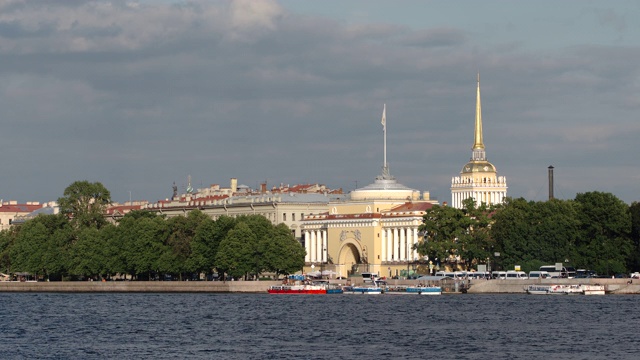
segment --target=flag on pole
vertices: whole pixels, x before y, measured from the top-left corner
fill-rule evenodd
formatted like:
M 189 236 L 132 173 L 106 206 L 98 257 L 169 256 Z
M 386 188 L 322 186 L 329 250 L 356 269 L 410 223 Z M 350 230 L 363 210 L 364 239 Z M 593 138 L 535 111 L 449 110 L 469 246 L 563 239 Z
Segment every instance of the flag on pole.
M 383 109 L 383 111 L 381 123 L 383 126 L 383 130 L 386 130 L 386 104 L 384 104 Z

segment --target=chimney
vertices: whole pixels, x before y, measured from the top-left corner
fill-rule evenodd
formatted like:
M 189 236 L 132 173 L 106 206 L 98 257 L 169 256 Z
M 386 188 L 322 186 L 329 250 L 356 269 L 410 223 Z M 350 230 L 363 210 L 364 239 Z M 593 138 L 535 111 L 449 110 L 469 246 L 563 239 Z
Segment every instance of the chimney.
M 267 183 L 265 182 L 263 183 L 261 183 L 261 187 L 260 190 L 262 194 L 263 192 L 263 194 L 267 192 Z
M 554 184 L 553 171 L 554 167 L 553 166 L 549 166 L 548 168 L 548 172 L 549 192 L 549 200 L 555 199 L 554 198 Z

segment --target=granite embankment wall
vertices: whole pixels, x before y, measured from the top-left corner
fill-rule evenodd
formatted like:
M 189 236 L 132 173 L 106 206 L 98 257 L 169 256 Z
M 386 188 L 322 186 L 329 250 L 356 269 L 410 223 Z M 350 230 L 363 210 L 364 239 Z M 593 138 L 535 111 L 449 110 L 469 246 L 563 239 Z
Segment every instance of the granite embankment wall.
M 110 292 L 155 293 L 265 293 L 270 285 L 280 285 L 280 281 L 240 281 L 222 282 L 200 281 L 127 281 L 92 282 L 91 281 L 75 282 L 0 282 L 0 292 L 47 292 L 70 293 L 106 293 Z M 628 283 L 629 279 L 557 279 L 535 280 L 472 280 L 468 294 L 490 294 L 525 293 L 526 286 L 532 284 L 596 284 L 605 285 L 606 293 L 617 294 L 640 294 L 640 280 L 634 279 L 631 284 Z M 414 285 L 417 281 L 392 280 L 388 285 Z M 341 283 L 346 282 L 333 280 L 332 282 Z
M 525 289 L 528 285 L 535 284 L 547 285 L 562 284 L 595 284 L 604 285 L 606 293 L 615 294 L 640 294 L 640 279 L 634 279 L 629 283 L 630 279 L 617 279 L 595 278 L 587 279 L 555 279 L 533 280 L 472 280 L 468 293 L 526 293 Z
M 106 282 L 90 281 L 70 281 L 68 282 L 0 282 L 0 292 L 58 292 L 62 293 L 67 292 L 84 292 L 88 293 L 97 292 L 117 292 L 162 293 L 197 293 L 201 292 L 210 293 L 265 293 L 270 285 L 280 284 L 282 282 L 272 281 L 232 281 L 228 282 L 208 281 L 110 281 Z

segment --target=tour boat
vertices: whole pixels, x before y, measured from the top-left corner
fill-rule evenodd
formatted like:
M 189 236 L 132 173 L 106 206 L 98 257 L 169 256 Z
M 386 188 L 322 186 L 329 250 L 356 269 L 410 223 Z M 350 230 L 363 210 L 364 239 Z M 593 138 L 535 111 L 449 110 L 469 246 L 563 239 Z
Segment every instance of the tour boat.
M 372 295 L 381 294 L 384 292 L 384 289 L 378 286 L 374 285 L 367 285 L 363 286 L 347 286 L 343 287 L 343 293 L 348 294 L 368 294 Z
M 341 287 L 335 284 L 331 284 L 325 280 L 319 280 L 311 282 L 308 280 L 304 280 L 304 277 L 300 275 L 291 275 L 285 283 L 281 285 L 273 285 L 268 288 L 268 293 L 273 294 L 341 294 L 343 291 Z
M 529 285 L 526 289 L 527 294 L 571 295 L 573 294 L 596 295 L 605 295 L 605 290 L 603 285 L 585 285 L 579 284 L 577 285 Z
M 605 295 L 605 286 L 603 285 L 581 285 L 583 295 Z
M 537 295 L 542 294 L 547 295 L 552 286 L 550 285 L 528 285 L 525 289 L 528 294 L 532 294 Z
M 418 285 L 420 286 L 411 286 L 400 285 L 396 286 L 389 286 L 384 293 L 391 295 L 441 295 L 442 291 L 441 287 L 432 285 L 426 286 Z
M 406 293 L 410 294 L 427 295 L 442 295 L 442 290 L 440 286 L 408 286 L 406 289 Z
M 288 284 L 270 286 L 268 289 L 268 293 L 273 294 L 339 294 L 343 293 L 342 288 L 338 286 L 333 284 L 323 283 L 315 283 L 311 284 L 302 284 L 286 285 Z
M 373 284 L 369 285 L 351 286 L 347 286 L 343 287 L 343 293 L 348 294 L 365 294 L 376 295 L 384 293 L 386 289 L 386 282 L 380 280 L 376 280 Z
M 580 285 L 529 285 L 526 289 L 527 294 L 539 294 L 558 295 L 581 294 L 582 292 Z

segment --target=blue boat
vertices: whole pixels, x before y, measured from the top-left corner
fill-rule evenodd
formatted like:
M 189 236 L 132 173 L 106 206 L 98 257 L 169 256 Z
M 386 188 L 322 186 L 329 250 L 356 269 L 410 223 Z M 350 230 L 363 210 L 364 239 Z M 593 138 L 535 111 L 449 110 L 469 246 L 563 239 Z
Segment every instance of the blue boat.
M 378 295 L 384 293 L 386 288 L 386 283 L 380 280 L 376 280 L 373 285 L 347 286 L 343 287 L 343 293 L 348 294 L 363 294 Z
M 440 286 L 410 286 L 406 288 L 406 293 L 410 294 L 427 295 L 440 295 L 442 294 L 442 290 Z

